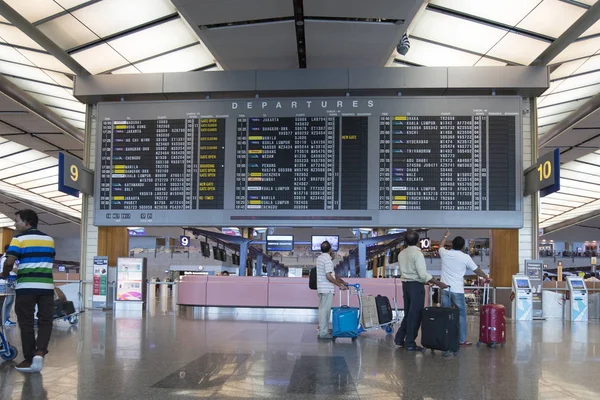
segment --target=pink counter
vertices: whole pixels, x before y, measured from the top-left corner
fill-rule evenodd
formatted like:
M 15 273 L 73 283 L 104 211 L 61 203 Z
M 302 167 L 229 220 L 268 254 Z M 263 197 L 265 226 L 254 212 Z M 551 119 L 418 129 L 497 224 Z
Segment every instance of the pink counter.
M 177 305 L 203 306 L 256 307 L 301 308 L 318 308 L 318 293 L 308 287 L 308 278 L 253 277 L 189 275 L 182 277 L 178 285 Z M 391 303 L 395 297 L 399 309 L 403 309 L 402 283 L 400 279 L 349 278 L 345 280 L 350 284 L 359 283 L 365 295 L 383 295 L 388 297 Z M 358 306 L 357 296 L 351 296 L 350 306 Z M 333 306 L 339 305 L 339 291 L 336 290 Z M 429 305 L 429 287 L 426 285 L 425 305 Z M 346 304 L 346 294 L 342 293 L 342 304 Z

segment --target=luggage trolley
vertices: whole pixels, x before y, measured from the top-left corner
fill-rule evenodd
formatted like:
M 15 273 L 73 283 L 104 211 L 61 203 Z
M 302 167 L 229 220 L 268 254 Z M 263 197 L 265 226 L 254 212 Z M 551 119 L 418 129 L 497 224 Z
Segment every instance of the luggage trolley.
M 8 361 L 15 359 L 18 354 L 17 348 L 11 345 L 6 339 L 4 331 L 4 324 L 0 324 L 0 356 L 3 360 Z M 8 281 L 0 281 L 0 297 L 5 297 L 11 295 L 15 295 L 15 282 Z M 6 320 L 4 313 L 4 309 L 2 306 L 2 321 Z
M 394 329 L 394 324 L 401 322 L 400 317 L 400 313 L 398 309 L 396 300 L 392 298 L 394 304 L 395 316 L 392 320 L 383 324 L 379 324 L 366 328 L 362 325 L 361 321 L 361 317 L 363 314 L 363 308 L 362 297 L 364 290 L 360 286 L 360 284 L 347 284 L 350 290 L 354 289 L 354 293 L 357 295 L 359 307 L 358 318 L 357 325 L 358 323 L 358 334 L 365 332 L 373 331 L 379 329 L 383 330 L 389 335 L 393 333 Z M 349 300 L 350 292 L 348 292 L 348 306 L 349 304 Z M 341 295 L 340 297 L 340 307 L 341 305 Z

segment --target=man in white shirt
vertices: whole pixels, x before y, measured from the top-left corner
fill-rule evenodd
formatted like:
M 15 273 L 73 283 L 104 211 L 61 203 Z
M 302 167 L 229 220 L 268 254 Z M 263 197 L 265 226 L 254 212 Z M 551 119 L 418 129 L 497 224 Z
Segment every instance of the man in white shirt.
M 331 307 L 335 286 L 337 286 L 342 290 L 347 290 L 346 282 L 335 275 L 332 259 L 333 255 L 332 247 L 328 241 L 323 241 L 321 245 L 322 254 L 318 257 L 316 262 L 317 274 L 317 291 L 319 298 L 319 308 L 318 312 L 319 328 L 318 338 L 323 339 L 332 339 L 332 335 L 329 332 L 329 322 L 331 311 Z
M 445 235 L 439 246 L 439 252 L 442 262 L 442 272 L 441 281 L 449 286 L 449 290 L 442 290 L 442 307 L 450 307 L 453 305 L 459 310 L 460 340 L 461 345 L 471 345 L 471 342 L 466 341 L 467 335 L 467 312 L 464 291 L 464 277 L 468 270 L 489 281 L 489 276 L 482 271 L 474 262 L 469 254 L 464 253 L 465 241 L 461 236 L 456 236 L 452 242 L 452 250 L 446 250 L 444 247 L 446 240 L 451 233 L 447 230 Z

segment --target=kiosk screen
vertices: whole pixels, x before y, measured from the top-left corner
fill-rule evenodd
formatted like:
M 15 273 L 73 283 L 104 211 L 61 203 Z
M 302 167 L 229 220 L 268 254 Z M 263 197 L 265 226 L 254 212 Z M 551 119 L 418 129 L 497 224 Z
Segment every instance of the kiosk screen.
M 584 289 L 584 282 L 581 280 L 570 280 L 572 289 Z
M 529 281 L 526 279 L 516 279 L 516 284 L 518 289 L 526 289 L 530 288 Z

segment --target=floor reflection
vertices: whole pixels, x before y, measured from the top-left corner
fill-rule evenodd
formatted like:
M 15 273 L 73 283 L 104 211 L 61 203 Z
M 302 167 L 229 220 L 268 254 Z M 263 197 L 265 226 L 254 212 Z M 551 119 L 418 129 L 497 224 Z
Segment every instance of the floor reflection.
M 507 345 L 503 348 L 472 347 L 462 348 L 456 357 L 407 352 L 394 346 L 393 337 L 378 331 L 362 334 L 356 342 L 340 339 L 336 343 L 316 340 L 316 319 L 300 314 L 302 322 L 276 321 L 276 312 L 264 313 L 265 320 L 247 320 L 248 313 L 241 319 L 233 312 L 216 318 L 193 318 L 195 310 L 185 309 L 180 312 L 169 297 L 157 296 L 146 312 L 115 312 L 89 311 L 83 314 L 78 327 L 72 327 L 66 322 L 56 323 L 43 374 L 25 375 L 14 370 L 14 362 L 0 364 L 0 399 L 157 399 L 209 397 L 213 398 L 342 399 L 552 399 L 591 399 L 600 396 L 600 381 L 597 377 L 597 366 L 600 359 L 600 325 L 598 321 L 575 323 L 556 321 L 507 322 Z M 469 317 L 469 340 L 477 340 L 478 318 Z M 6 333 L 12 344 L 20 348 L 18 328 L 9 328 Z

